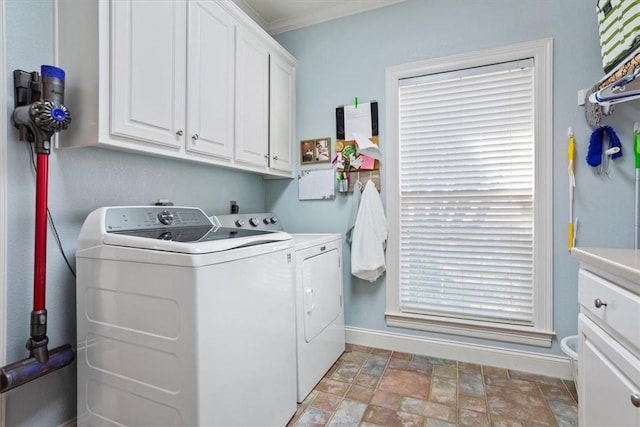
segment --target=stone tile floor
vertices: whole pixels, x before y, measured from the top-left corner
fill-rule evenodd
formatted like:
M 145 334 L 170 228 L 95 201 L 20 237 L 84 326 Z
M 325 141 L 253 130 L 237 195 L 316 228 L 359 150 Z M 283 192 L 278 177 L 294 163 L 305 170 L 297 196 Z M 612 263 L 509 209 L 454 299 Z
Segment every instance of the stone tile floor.
M 484 427 L 482 426 L 501 427 L 577 426 L 578 412 L 576 387 L 572 381 L 530 374 L 524 372 L 390 351 L 348 344 L 345 352 L 298 408 L 288 427 L 337 426 L 386 427 L 399 426 L 442 427 L 463 426 Z

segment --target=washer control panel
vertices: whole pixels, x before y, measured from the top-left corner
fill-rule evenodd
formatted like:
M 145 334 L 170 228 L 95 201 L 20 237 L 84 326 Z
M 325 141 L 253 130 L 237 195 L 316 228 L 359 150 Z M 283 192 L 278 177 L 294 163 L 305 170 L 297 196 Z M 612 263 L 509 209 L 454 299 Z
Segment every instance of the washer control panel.
M 118 232 L 138 230 L 146 230 L 160 228 L 171 228 L 210 227 L 213 225 L 211 221 L 203 211 L 199 208 L 166 206 L 153 207 L 142 206 L 138 207 L 114 207 L 106 210 L 105 219 L 105 230 L 108 232 Z
M 272 213 L 249 213 L 245 214 L 231 214 L 214 216 L 211 218 L 213 222 L 222 227 L 252 229 L 270 231 L 281 231 L 282 229 L 277 217 Z

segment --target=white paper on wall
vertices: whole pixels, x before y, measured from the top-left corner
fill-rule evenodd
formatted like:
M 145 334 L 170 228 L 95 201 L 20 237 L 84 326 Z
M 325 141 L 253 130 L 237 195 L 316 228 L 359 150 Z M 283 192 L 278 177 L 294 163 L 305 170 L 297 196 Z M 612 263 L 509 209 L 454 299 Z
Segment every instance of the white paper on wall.
M 298 176 L 299 192 L 299 200 L 331 200 L 335 199 L 335 174 L 333 169 L 325 169 L 321 170 L 301 170 Z

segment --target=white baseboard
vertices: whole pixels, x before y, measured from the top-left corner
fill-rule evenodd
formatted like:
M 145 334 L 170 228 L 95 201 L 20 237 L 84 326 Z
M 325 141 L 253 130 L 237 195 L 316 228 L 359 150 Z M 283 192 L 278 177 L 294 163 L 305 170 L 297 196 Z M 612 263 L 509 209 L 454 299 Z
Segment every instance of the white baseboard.
M 502 348 L 456 342 L 447 340 L 414 336 L 353 327 L 345 327 L 347 343 L 365 346 L 459 361 L 522 371 L 556 378 L 573 379 L 570 360 L 568 357 L 513 350 Z
M 74 418 L 58 426 L 59 427 L 77 427 L 77 419 L 75 416 Z

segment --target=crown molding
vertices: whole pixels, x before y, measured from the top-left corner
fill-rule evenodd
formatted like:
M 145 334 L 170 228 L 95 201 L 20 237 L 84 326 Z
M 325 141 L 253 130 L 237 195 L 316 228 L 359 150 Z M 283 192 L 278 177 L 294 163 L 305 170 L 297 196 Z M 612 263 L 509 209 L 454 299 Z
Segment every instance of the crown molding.
M 299 14 L 288 16 L 268 22 L 244 0 L 234 0 L 237 5 L 248 15 L 270 34 L 273 35 L 317 24 L 339 18 L 364 12 L 378 8 L 384 7 L 405 1 L 405 0 L 352 1 L 345 1 L 331 5 L 324 5 L 320 10 L 311 10 L 303 15 Z
M 384 7 L 405 1 L 406 0 L 387 0 L 383 2 L 343 2 L 334 6 L 324 8 L 309 15 L 283 18 L 274 21 L 267 24 L 266 30 L 269 34 L 273 35 L 306 27 L 339 18 L 364 12 L 382 7 Z
M 233 0 L 236 5 L 252 19 L 261 27 L 266 30 L 268 23 L 263 19 L 261 15 L 257 12 L 244 0 Z

